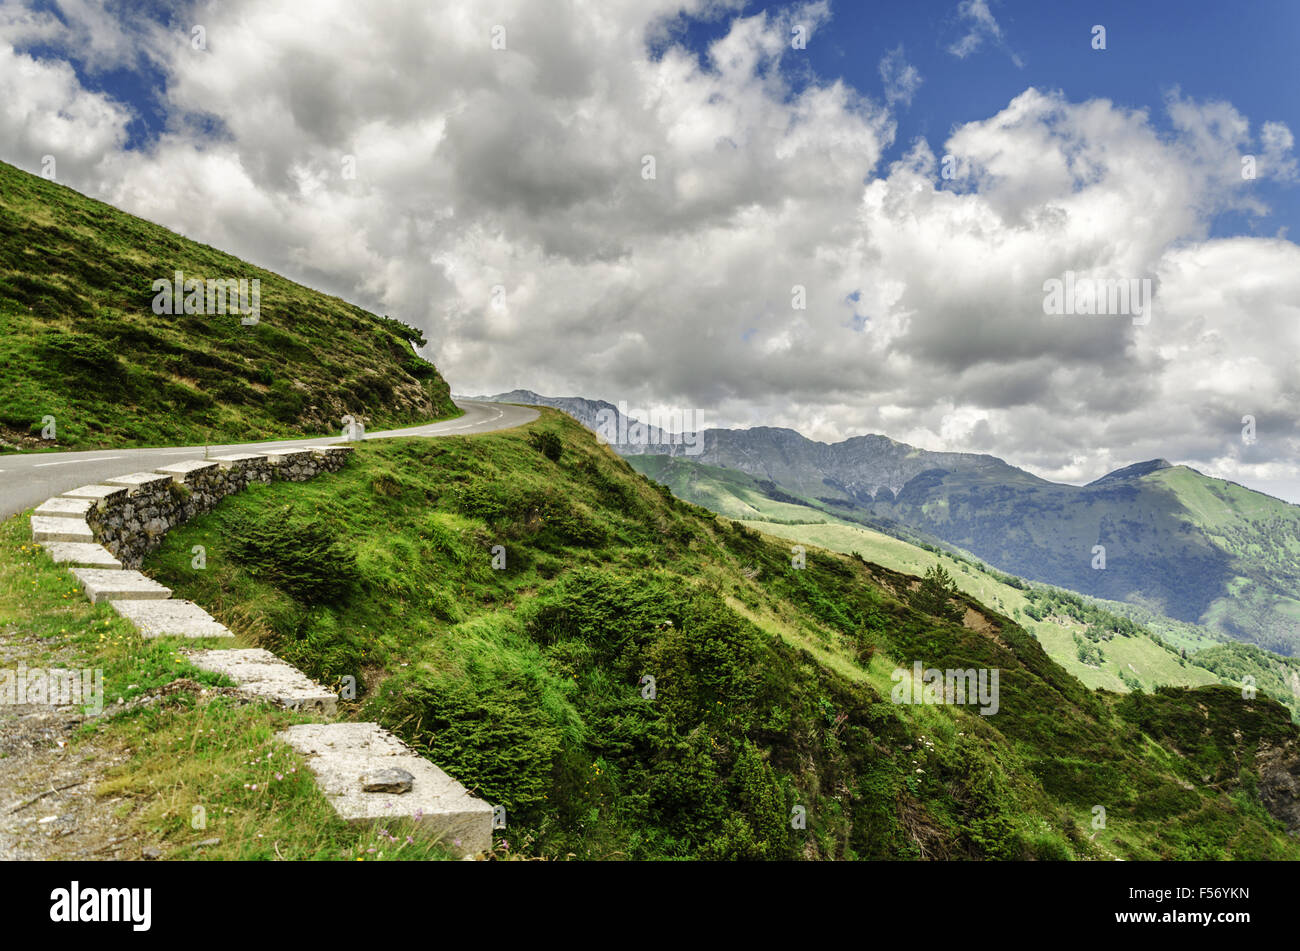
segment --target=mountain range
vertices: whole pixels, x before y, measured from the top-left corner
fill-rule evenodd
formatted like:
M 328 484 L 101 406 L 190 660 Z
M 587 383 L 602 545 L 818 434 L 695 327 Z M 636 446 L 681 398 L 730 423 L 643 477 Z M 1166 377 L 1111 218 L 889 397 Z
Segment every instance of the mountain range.
M 880 435 L 858 436 L 828 445 L 786 428 L 757 427 L 749 429 L 707 429 L 696 452 L 653 431 L 634 445 L 612 446 L 641 471 L 651 468 L 644 456 L 668 455 L 679 465 L 717 467 L 751 475 L 770 497 L 812 506 L 901 536 L 898 526 L 960 548 L 1005 572 L 1104 599 L 1127 603 L 1286 655 L 1300 654 L 1300 507 L 1164 459 L 1144 461 L 1114 471 L 1084 486 L 1051 482 L 988 454 L 926 451 Z M 482 399 L 552 406 L 594 429 L 602 412 L 619 412 L 613 404 L 576 397 L 550 398 L 522 389 Z M 709 505 L 698 478 L 691 481 L 701 504 Z

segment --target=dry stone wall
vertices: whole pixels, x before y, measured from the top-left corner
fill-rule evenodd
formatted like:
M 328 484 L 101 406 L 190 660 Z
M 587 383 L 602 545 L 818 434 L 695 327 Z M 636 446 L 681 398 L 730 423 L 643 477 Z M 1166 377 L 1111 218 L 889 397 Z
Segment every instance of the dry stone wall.
M 129 569 L 139 567 L 146 554 L 158 546 L 169 529 L 211 509 L 224 498 L 255 483 L 277 480 L 305 481 L 325 472 L 334 472 L 344 466 L 350 447 L 326 447 L 313 450 L 230 456 L 182 462 L 151 472 L 134 473 L 106 481 L 85 518 L 97 541 Z
M 68 492 L 44 502 L 31 516 L 33 537 L 55 562 L 67 565 L 93 603 L 107 603 L 147 637 L 170 636 L 202 638 L 232 637 L 228 630 L 196 603 L 172 598 L 172 591 L 135 570 L 171 528 L 214 508 L 222 499 L 257 482 L 302 481 L 342 468 L 352 450 L 350 446 L 329 447 L 187 460 L 149 472 L 137 472 Z M 335 723 L 297 725 L 277 735 L 300 752 L 339 816 L 349 823 L 384 823 L 397 818 L 414 818 L 419 834 L 435 837 L 466 858 L 490 850 L 495 819 L 494 809 L 376 723 Z M 337 715 L 337 697 L 268 651 L 252 648 L 188 652 L 193 665 L 231 678 L 243 696 L 326 717 Z

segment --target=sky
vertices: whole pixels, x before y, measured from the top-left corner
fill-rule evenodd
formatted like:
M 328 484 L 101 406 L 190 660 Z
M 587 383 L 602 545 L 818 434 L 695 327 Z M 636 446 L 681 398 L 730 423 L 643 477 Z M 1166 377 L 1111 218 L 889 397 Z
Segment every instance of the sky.
M 0 2 L 0 159 L 37 173 L 52 155 L 58 182 L 424 331 L 430 357 L 460 394 L 525 388 L 656 409 L 698 410 L 708 426 L 785 425 L 826 442 L 874 432 L 928 449 L 989 452 L 1049 479 L 1085 483 L 1125 464 L 1160 457 L 1300 503 L 1300 180 L 1293 132 L 1300 126 L 1296 57 L 1300 3 L 1054 3 L 983 0 L 761 4 L 712 0 L 479 0 L 473 3 L 258 0 L 182 3 Z M 1047 288 L 1067 277 L 1150 289 L 1144 314 L 1047 313 Z

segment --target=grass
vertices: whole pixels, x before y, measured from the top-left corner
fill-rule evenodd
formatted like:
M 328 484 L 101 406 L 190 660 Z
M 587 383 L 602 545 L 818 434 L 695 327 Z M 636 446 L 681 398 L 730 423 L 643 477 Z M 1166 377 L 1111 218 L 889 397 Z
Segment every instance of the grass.
M 767 534 L 844 553 L 855 553 L 894 570 L 920 575 L 937 563 L 948 567 L 961 591 L 1013 618 L 1037 638 L 1051 657 L 1087 686 L 1126 693 L 1135 685 L 1150 689 L 1160 685 L 1195 686 L 1229 681 L 1238 685 L 1248 673 L 1271 696 L 1285 704 L 1300 723 L 1300 694 L 1287 679 L 1269 673 L 1282 659 L 1261 650 L 1238 654 L 1230 665 L 1213 660 L 1218 654 L 1206 654 L 1203 664 L 1196 652 L 1220 646 L 1225 636 L 1124 603 L 1083 599 L 1099 611 L 1135 621 L 1140 629 L 1125 636 L 1112 637 L 1089 652 L 1086 647 L 1087 624 L 1060 611 L 1041 618 L 1028 614 L 1030 589 L 1040 593 L 1059 590 L 1041 585 L 1028 586 L 966 555 L 916 543 L 840 518 L 809 503 L 799 506 L 762 490 L 753 478 L 743 473 L 666 456 L 646 455 L 628 459 L 639 472 L 670 482 L 676 494 Z M 1161 476 L 1181 470 L 1162 470 Z
M 343 415 L 353 415 L 371 428 L 412 424 L 460 415 L 437 368 L 416 355 L 412 346 L 426 343 L 419 332 L 395 320 L 375 315 L 6 164 L 0 163 L 0 408 L 0 451 L 242 442 L 340 431 Z M 176 270 L 194 279 L 255 278 L 261 280 L 261 321 L 245 327 L 235 315 L 155 315 L 153 281 L 171 278 Z
M 248 642 L 269 647 L 327 684 L 354 676 L 361 690 L 354 716 L 383 722 L 484 798 L 506 808 L 511 853 L 555 858 L 1188 858 L 1211 853 L 1236 858 L 1300 858 L 1300 847 L 1257 803 L 1248 779 L 1256 745 L 1293 728 L 1285 709 L 1269 700 L 1217 702 L 1216 740 L 1201 750 L 1122 694 L 1090 690 L 1050 658 L 1036 639 L 1003 612 L 958 594 L 971 626 L 940 620 L 913 606 L 912 577 L 867 561 L 811 548 L 804 569 L 793 567 L 789 546 L 678 499 L 635 472 L 567 417 L 547 410 L 539 421 L 519 431 L 439 440 L 389 440 L 362 445 L 345 471 L 307 483 L 257 485 L 169 535 L 146 565 L 152 575 L 209 608 Z M 1002 709 L 989 718 L 962 707 L 891 703 L 892 672 L 919 659 L 932 668 L 998 668 Z M 245 540 L 305 531 L 340 554 L 331 585 L 301 587 L 302 567 L 274 544 L 248 546 Z M 1194 713 L 1212 687 L 1161 693 L 1159 702 Z M 1107 807 L 1108 828 L 1094 838 L 1088 823 L 1095 804 Z M 1225 775 L 1208 784 L 1187 778 L 1209 764 Z M 189 551 L 205 544 L 208 568 L 192 570 Z M 807 830 L 789 827 L 795 805 L 807 809 Z
M 26 513 L 0 522 L 0 621 L 12 665 L 102 669 L 107 716 L 88 719 L 70 736 L 73 747 L 93 749 L 106 760 L 124 754 L 125 763 L 109 770 L 95 794 L 106 802 L 118 798 L 118 831 L 136 842 L 158 844 L 167 859 L 304 859 L 442 859 L 450 855 L 443 847 L 420 836 L 407 843 L 408 829 L 390 825 L 385 833 L 352 827 L 339 820 L 296 753 L 273 736 L 279 729 L 307 719 L 260 703 L 246 703 L 222 694 L 225 678 L 198 670 L 186 661 L 175 638 L 146 639 L 107 606 L 88 604 L 66 568 L 55 565 L 31 540 Z M 216 646 L 220 641 L 186 641 L 184 647 Z

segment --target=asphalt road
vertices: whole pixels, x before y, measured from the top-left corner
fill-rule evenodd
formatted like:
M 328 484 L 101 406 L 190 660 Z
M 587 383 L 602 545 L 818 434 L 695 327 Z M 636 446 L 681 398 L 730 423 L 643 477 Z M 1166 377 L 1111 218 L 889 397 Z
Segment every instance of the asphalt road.
M 0 516 L 7 517 L 39 504 L 49 497 L 101 480 L 135 472 L 148 471 L 188 458 L 204 458 L 205 446 L 126 449 L 76 452 L 0 455 Z M 508 429 L 533 421 L 539 415 L 536 409 L 509 404 L 456 400 L 464 415 L 452 420 L 401 429 L 365 433 L 365 439 L 466 435 Z M 341 435 L 278 441 L 205 447 L 209 457 L 241 452 L 260 452 L 335 444 L 345 442 Z

